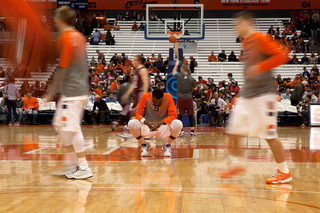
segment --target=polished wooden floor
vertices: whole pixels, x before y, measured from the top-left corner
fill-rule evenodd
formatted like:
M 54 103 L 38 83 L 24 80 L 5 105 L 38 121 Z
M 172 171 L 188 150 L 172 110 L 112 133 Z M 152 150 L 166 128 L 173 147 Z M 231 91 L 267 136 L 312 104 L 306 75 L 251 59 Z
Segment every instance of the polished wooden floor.
M 109 126 L 93 126 L 83 127 L 86 146 L 87 156 L 94 178 L 87 180 L 69 180 L 50 175 L 63 163 L 64 155 L 57 151 L 57 136 L 52 127 L 44 126 L 28 126 L 16 127 L 0 126 L 0 212 L 74 212 L 78 213 L 87 212 L 144 212 L 148 213 L 159 212 L 188 212 L 192 213 L 199 212 L 315 212 L 320 212 L 320 128 L 279 128 L 278 134 L 286 149 L 287 161 L 294 179 L 291 184 L 277 185 L 266 185 L 264 180 L 275 173 L 276 165 L 266 142 L 256 138 L 244 139 L 242 144 L 244 156 L 243 161 L 247 168 L 246 174 L 230 180 L 222 180 L 216 176 L 217 172 L 223 171 L 235 158 L 227 145 L 226 136 L 223 128 L 212 128 L 204 127 L 198 128 L 198 137 L 190 138 L 187 132 L 185 137 L 176 140 L 172 149 L 172 159 L 165 159 L 162 155 L 161 146 L 163 142 L 159 140 L 149 140 L 154 147 L 147 159 L 141 159 L 137 141 L 133 139 L 125 140 L 116 136 L 115 132 L 111 132 Z

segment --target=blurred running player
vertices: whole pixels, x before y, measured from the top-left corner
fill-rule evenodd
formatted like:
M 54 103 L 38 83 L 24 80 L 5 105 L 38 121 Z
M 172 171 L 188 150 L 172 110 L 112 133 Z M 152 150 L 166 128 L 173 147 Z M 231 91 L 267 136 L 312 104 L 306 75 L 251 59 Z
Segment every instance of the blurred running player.
M 53 121 L 53 125 L 57 128 L 64 145 L 67 146 L 72 144 L 77 156 L 80 165 L 76 167 L 75 171 L 67 173 L 66 177 L 70 179 L 86 179 L 93 176 L 87 162 L 85 157 L 84 140 L 80 124 L 81 123 L 84 111 L 84 105 L 88 95 L 87 70 L 88 72 L 86 49 L 86 38 L 72 26 L 75 14 L 74 10 L 67 6 L 63 6 L 55 10 L 55 25 L 61 35 L 57 40 L 57 48 L 60 54 L 59 67 L 56 72 L 50 89 L 45 97 L 47 101 L 51 101 L 59 88 L 62 96 L 58 104 L 56 112 Z
M 131 86 L 132 76 L 130 75 L 126 75 L 125 77 L 124 84 L 123 82 L 120 86 L 120 88 L 117 94 L 118 101 L 122 107 L 122 111 L 120 113 L 120 118 L 116 119 L 116 121 L 113 121 L 112 124 L 111 128 L 113 132 L 115 128 L 120 122 L 122 122 L 124 123 L 124 130 L 128 129 L 127 128 L 127 124 L 130 119 L 130 105 L 132 101 L 132 96 L 130 96 L 129 100 L 125 102 L 123 101 L 121 97 L 123 96 L 130 87 Z
M 157 88 L 151 93 L 147 93 L 142 96 L 139 104 L 137 109 L 135 119 L 128 122 L 128 127 L 132 135 L 141 143 L 142 147 L 142 151 L 141 156 L 145 157 L 149 155 L 150 145 L 145 141 L 144 137 L 157 137 L 166 140 L 166 142 L 161 149 L 164 151 L 164 156 L 169 157 L 171 156 L 171 144 L 180 133 L 183 126 L 181 121 L 177 120 L 177 114 L 175 104 L 172 97 L 170 93 L 164 93 L 161 89 Z
M 243 58 L 245 63 L 244 72 L 244 76 L 245 82 L 243 86 L 242 92 L 237 100 L 234 111 L 231 115 L 230 125 L 226 132 L 230 135 L 230 143 L 233 144 L 235 151 L 239 151 L 239 140 L 240 136 L 259 137 L 267 140 L 278 166 L 276 174 L 265 181 L 269 184 L 286 183 L 292 182 L 292 177 L 286 163 L 284 149 L 282 144 L 278 137 L 276 129 L 277 127 L 277 112 L 275 100 L 276 96 L 274 88 L 274 81 L 272 69 L 285 63 L 289 60 L 285 50 L 280 44 L 272 40 L 272 38 L 259 32 L 255 32 L 253 24 L 253 16 L 251 12 L 245 11 L 235 14 L 235 29 L 240 37 L 244 38 L 242 45 L 244 52 Z M 246 169 L 239 165 L 235 165 L 227 171 L 219 175 L 223 178 L 229 178 L 242 172 Z
M 31 78 L 31 73 L 41 69 L 42 73 L 46 71 L 48 63 L 53 62 L 54 58 L 53 38 L 46 30 L 45 24 L 38 18 L 37 9 L 31 7 L 32 3 L 27 3 L 30 1 L 20 0 L 0 0 L 1 15 L 6 21 L 6 25 L 10 30 L 10 41 L 2 40 L 3 48 L 0 49 L 3 58 L 6 58 L 16 66 L 19 67 L 19 71 L 17 75 L 23 78 Z
M 124 95 L 123 94 L 122 101 L 126 103 L 133 92 L 133 104 L 130 113 L 131 116 L 134 117 L 139 103 L 141 98 L 143 94 L 147 93 L 149 88 L 149 78 L 148 71 L 144 66 L 144 57 L 141 55 L 136 55 L 133 60 L 134 76 L 132 83 L 132 84 Z M 129 138 L 133 136 L 129 133 L 124 133 L 122 134 L 117 134 L 120 136 L 125 138 Z

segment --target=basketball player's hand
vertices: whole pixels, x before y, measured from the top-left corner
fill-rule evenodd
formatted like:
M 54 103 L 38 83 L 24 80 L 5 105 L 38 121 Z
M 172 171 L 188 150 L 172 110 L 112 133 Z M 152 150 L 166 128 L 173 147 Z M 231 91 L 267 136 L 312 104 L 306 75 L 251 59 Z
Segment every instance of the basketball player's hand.
M 165 122 L 163 121 L 159 121 L 157 122 L 153 122 L 153 125 L 157 128 L 158 128 L 162 125 L 165 125 Z
M 48 101 L 46 102 L 51 102 L 53 100 L 53 96 L 49 94 L 46 94 L 42 96 L 42 99 L 46 99 Z
M 180 61 L 178 60 L 176 60 L 175 66 L 179 66 Z
M 148 126 L 151 131 L 157 131 L 157 129 L 154 125 L 153 122 L 150 122 L 146 120 L 145 119 L 144 124 Z
M 250 67 L 249 70 L 248 69 L 245 73 L 245 77 L 248 78 L 254 78 L 261 74 L 260 70 L 260 66 L 258 65 L 254 65 Z

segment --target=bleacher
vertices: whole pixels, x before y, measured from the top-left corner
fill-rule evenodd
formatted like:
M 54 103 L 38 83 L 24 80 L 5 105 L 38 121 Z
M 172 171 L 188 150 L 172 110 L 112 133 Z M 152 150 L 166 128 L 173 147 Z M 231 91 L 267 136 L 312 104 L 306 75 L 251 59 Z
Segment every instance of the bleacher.
M 240 53 L 240 44 L 236 42 L 236 35 L 232 29 L 232 19 L 204 19 L 205 29 L 205 39 L 197 41 L 198 47 L 198 53 L 191 55 L 198 61 L 198 66 L 192 76 L 197 79 L 198 75 L 206 79 L 213 76 L 215 83 L 227 79 L 227 73 L 233 73 L 240 86 L 243 85 L 243 63 L 239 62 L 208 62 L 208 57 L 213 50 L 216 56 L 223 50 L 225 50 L 227 57 L 233 50 L 238 57 Z M 168 50 L 174 46 L 166 40 L 146 40 L 144 37 L 144 31 L 131 31 L 132 21 L 123 21 L 118 23 L 120 27 L 120 31 L 112 31 L 112 34 L 115 35 L 116 45 L 106 45 L 102 42 L 98 45 L 87 45 L 88 57 L 88 62 L 94 56 L 97 58 L 96 50 L 98 49 L 105 54 L 106 60 L 109 61 L 115 52 L 119 54 L 124 53 L 130 58 L 138 54 L 143 53 L 145 57 L 150 57 L 153 52 L 156 56 L 159 52 L 165 60 L 168 55 Z M 255 20 L 255 24 L 258 31 L 267 32 L 270 26 L 272 25 L 274 29 L 279 27 L 281 33 L 284 29 L 284 25 L 290 23 L 290 18 L 260 18 Z M 274 75 L 280 74 L 284 78 L 290 77 L 293 78 L 297 73 L 301 73 L 304 66 L 306 66 L 309 71 L 313 65 L 283 65 L 274 70 Z M 303 57 L 303 53 L 298 53 L 297 56 L 299 60 Z M 103 29 L 97 28 L 102 33 L 107 33 Z M 185 58 L 189 59 L 190 54 L 184 54 Z M 158 24 L 160 28 L 162 25 Z
M 212 77 L 216 83 L 227 79 L 227 73 L 231 72 L 240 86 L 243 85 L 243 63 L 239 62 L 208 62 L 207 59 L 211 52 L 214 51 L 216 56 L 225 49 L 227 57 L 233 50 L 238 57 L 240 53 L 240 44 L 236 42 L 236 36 L 232 28 L 232 19 L 205 19 L 206 30 L 205 39 L 197 41 L 198 45 L 198 53 L 191 55 L 198 61 L 198 66 L 192 76 L 197 79 L 198 76 L 201 76 L 205 79 Z M 165 60 L 168 55 L 168 50 L 174 46 L 166 40 L 146 40 L 144 37 L 144 31 L 131 31 L 131 27 L 134 22 L 129 21 L 117 22 L 120 26 L 120 31 L 112 31 L 112 34 L 115 35 L 116 45 L 106 45 L 102 42 L 98 45 L 91 45 L 87 44 L 87 53 L 88 61 L 90 61 L 93 55 L 97 59 L 96 49 L 104 53 L 108 62 L 115 53 L 119 55 L 124 52 L 131 60 L 135 55 L 143 53 L 145 57 L 150 57 L 153 52 L 156 56 L 160 53 Z M 282 101 L 278 103 L 279 123 L 286 125 L 294 124 L 289 120 L 297 118 L 296 108 L 290 105 L 289 101 Z M 279 27 L 281 33 L 284 28 L 284 24 L 289 24 L 290 19 L 279 19 L 275 18 L 271 19 L 263 18 L 265 19 L 256 19 L 255 23 L 258 31 L 267 32 L 271 24 L 275 29 Z M 284 65 L 274 70 L 274 75 L 281 74 L 282 78 L 292 77 L 293 79 L 296 73 L 301 73 L 304 66 L 310 71 L 312 65 Z M 32 72 L 30 79 L 16 79 L 16 84 L 20 87 L 24 80 L 28 80 L 30 84 L 34 84 L 35 80 L 46 81 L 50 78 L 56 68 L 57 67 L 53 66 L 48 68 L 48 72 Z M 40 99 L 40 105 L 39 112 L 43 112 L 44 115 L 52 115 L 55 110 L 54 103 L 45 103 Z M 109 108 L 114 112 L 121 110 L 121 106 L 117 104 L 108 104 Z M 0 59 L 2 66 L 5 70 L 9 66 L 14 70 L 13 66 Z M 303 58 L 303 54 L 296 54 L 299 59 Z M 102 33 L 107 33 L 102 29 L 97 29 Z M 188 59 L 191 54 L 183 55 Z M 6 79 L 0 79 L 0 84 L 5 80 Z
M 48 81 L 52 76 L 57 67 L 56 65 L 51 66 L 51 65 L 47 68 L 46 72 L 31 72 L 31 77 L 29 78 L 15 78 L 15 83 L 18 87 L 22 87 L 21 86 L 26 79 L 30 85 L 34 85 L 37 79 L 40 83 L 44 83 L 43 82 L 47 83 Z M 9 66 L 13 72 L 15 68 L 13 64 L 8 62 L 6 59 L 1 58 L 0 61 L 0 66 L 6 71 Z M 5 78 L 0 78 L 0 85 L 5 82 Z M 1 91 L 5 88 L 0 86 L 0 91 Z

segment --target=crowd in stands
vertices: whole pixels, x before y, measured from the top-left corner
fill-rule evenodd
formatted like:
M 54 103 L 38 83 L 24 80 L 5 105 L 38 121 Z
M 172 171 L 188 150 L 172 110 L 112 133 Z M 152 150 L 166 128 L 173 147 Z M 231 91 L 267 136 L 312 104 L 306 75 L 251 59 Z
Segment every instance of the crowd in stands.
M 104 54 L 96 49 L 97 55 L 89 61 L 88 82 L 90 86 L 90 95 L 85 110 L 84 123 L 89 124 L 99 124 L 109 123 L 106 119 L 111 112 L 108 108 L 108 103 L 118 103 L 120 98 L 117 94 L 119 91 L 123 82 L 131 83 L 133 74 L 132 61 L 123 53 L 119 56 L 116 52 L 111 58 L 106 59 Z M 229 115 L 232 111 L 240 90 L 238 83 L 233 77 L 232 73 L 228 73 L 225 81 L 215 82 L 213 78 L 209 78 L 205 80 L 200 76 L 198 77 L 197 88 L 193 93 L 194 98 L 197 123 L 204 122 L 205 116 L 202 115 L 208 115 L 208 121 L 210 126 L 223 126 L 227 125 Z M 295 54 L 288 64 L 320 64 L 320 55 L 316 56 L 316 41 L 319 25 L 317 13 L 311 15 L 307 15 L 305 19 L 296 25 L 293 23 L 280 32 L 278 27 L 275 31 L 271 25 L 267 33 L 287 47 L 289 51 L 296 53 L 304 53 L 304 56 L 299 60 Z M 320 78 L 318 66 L 314 65 L 311 70 L 304 69 L 291 80 L 291 78 L 284 78 L 283 80 L 279 74 L 275 80 L 275 89 L 278 93 L 278 100 L 290 100 L 292 105 L 296 105 L 301 124 L 307 124 L 308 116 L 308 103 L 319 103 L 319 92 Z M 18 123 L 25 122 L 36 123 L 38 109 L 39 105 L 37 99 L 34 97 L 37 91 L 45 91 L 49 85 L 37 81 L 34 85 L 30 85 L 26 80 L 21 87 L 19 93 L 19 99 L 20 103 L 17 111 L 19 115 Z M 132 31 L 143 30 L 144 26 L 141 22 L 139 26 L 136 21 L 145 21 L 143 13 L 139 14 L 127 12 L 124 16 L 122 14 L 118 14 L 115 22 L 111 25 L 107 20 L 102 28 L 108 32 L 104 35 L 96 29 L 89 38 L 90 44 L 97 45 L 102 41 L 109 45 L 115 44 L 115 38 L 111 33 L 112 30 L 116 31 L 121 30 L 118 21 L 134 21 L 132 27 Z M 161 54 L 144 57 L 145 66 L 148 70 L 150 78 L 149 90 L 151 91 L 155 88 L 160 88 L 164 91 L 166 91 L 167 74 L 169 58 L 163 59 Z M 208 57 L 208 62 L 235 62 L 243 60 L 243 52 L 238 56 L 232 51 L 227 55 L 223 49 L 216 57 L 213 51 Z M 90 35 L 93 30 L 99 26 L 95 15 L 91 17 L 85 17 L 81 20 L 82 32 L 85 34 Z M 184 64 L 188 65 L 190 70 L 189 74 L 193 73 L 198 64 L 195 58 L 191 56 L 188 60 L 184 58 Z M 9 78 L 9 76 L 18 77 L 13 73 L 9 67 L 5 72 L 0 66 L 0 78 Z M 0 114 L 5 115 L 7 112 L 3 98 L 0 104 Z M 152 14 L 151 20 L 157 20 L 156 14 Z M 242 43 L 242 38 L 238 37 L 236 42 Z M 75 26 L 79 21 L 75 20 Z M 301 30 L 299 36 L 297 30 Z M 312 53 L 308 57 L 306 53 Z M 14 121 L 6 121 L 9 123 Z
M 85 35 L 90 35 L 90 36 L 94 29 L 99 27 L 104 29 L 104 30 L 108 32 L 104 35 L 98 31 L 94 32 L 92 36 L 93 37 L 90 37 L 89 42 L 92 38 L 92 42 L 89 43 L 97 45 L 99 43 L 98 40 L 100 41 L 106 42 L 107 45 L 111 45 L 107 41 L 112 39 L 113 38 L 114 40 L 114 36 L 110 35 L 112 30 L 117 31 L 121 30 L 120 26 L 119 26 L 118 22 L 125 21 L 132 21 L 134 22 L 131 28 L 133 32 L 134 31 L 144 31 L 144 23 L 136 23 L 141 21 L 145 21 L 145 17 L 143 13 L 138 14 L 134 11 L 131 16 L 129 12 L 125 12 L 127 13 L 123 17 L 123 15 L 119 13 L 116 18 L 116 20 L 111 22 L 106 19 L 104 23 L 103 24 L 99 24 L 97 20 L 95 15 L 88 17 L 83 17 L 81 21 L 81 29 L 80 31 Z M 152 14 L 151 19 L 153 20 L 157 20 L 157 16 L 154 14 Z M 75 19 L 75 26 L 80 26 L 78 25 L 77 24 L 77 16 Z
M 123 53 L 119 56 L 116 52 L 111 58 L 107 60 L 102 52 L 97 50 L 97 58 L 94 57 L 89 61 L 88 82 L 90 86 L 90 97 L 85 109 L 84 123 L 89 124 L 105 124 L 109 122 L 106 118 L 110 115 L 110 109 L 108 109 L 108 103 L 118 103 L 119 99 L 117 94 L 120 89 L 123 82 L 131 82 L 133 73 L 132 66 L 132 61 Z M 200 75 L 196 83 L 198 87 L 193 93 L 194 98 L 197 123 L 206 122 L 202 120 L 207 118 L 210 126 L 227 126 L 229 114 L 232 113 L 234 104 L 240 91 L 240 88 L 237 82 L 233 77 L 232 73 L 228 73 L 225 81 L 215 82 L 213 78 L 209 78 L 205 81 Z M 319 99 L 320 79 L 318 66 L 314 65 L 310 71 L 305 66 L 302 71 L 293 78 L 286 78 L 282 79 L 280 74 L 275 79 L 275 87 L 278 93 L 278 100 L 291 100 L 292 104 L 296 106 L 302 124 L 307 124 L 308 117 L 307 115 L 309 103 L 318 103 Z M 37 91 L 45 91 L 49 85 L 36 81 L 35 85 L 30 85 L 26 80 L 22 85 L 19 91 L 19 99 L 20 103 L 17 112 L 19 116 L 17 123 L 36 123 L 39 106 L 38 102 L 35 95 Z M 145 65 L 149 72 L 150 78 L 149 90 L 151 91 L 155 88 L 160 88 L 166 92 L 166 86 L 168 63 L 168 57 L 165 61 L 159 53 L 157 57 L 153 53 L 150 57 L 145 58 Z M 6 107 L 3 98 L 0 104 L 0 115 L 7 115 Z M 0 76 L 9 76 L 11 71 L 5 72 L 0 67 Z M 185 58 L 184 63 L 189 65 L 195 62 L 192 56 L 188 62 Z M 6 123 L 14 123 L 14 119 Z M 215 59 L 212 55 L 209 59 Z

